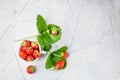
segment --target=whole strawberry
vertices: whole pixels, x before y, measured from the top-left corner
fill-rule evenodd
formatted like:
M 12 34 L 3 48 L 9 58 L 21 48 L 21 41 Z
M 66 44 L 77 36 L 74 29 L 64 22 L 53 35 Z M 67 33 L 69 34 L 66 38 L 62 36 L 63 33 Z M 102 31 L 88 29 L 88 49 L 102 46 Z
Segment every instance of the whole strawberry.
M 39 45 L 35 42 L 31 42 L 31 47 L 34 49 L 38 49 L 39 47 Z
M 52 30 L 51 33 L 54 37 L 55 36 L 58 34 L 57 30 Z
M 20 51 L 25 51 L 26 53 L 26 48 L 28 47 L 25 46 L 21 46 Z
M 32 47 L 27 47 L 26 49 L 26 53 L 29 54 L 33 54 L 34 50 Z
M 61 57 L 63 58 L 67 58 L 68 57 L 68 53 L 65 51 L 61 53 Z
M 19 55 L 22 59 L 26 59 L 27 55 L 24 51 L 20 51 L 19 54 Z
M 33 61 L 34 59 L 35 58 L 31 55 L 27 56 L 26 60 L 29 61 Z
M 26 71 L 27 71 L 28 74 L 31 74 L 35 72 L 35 67 L 30 65 L 31 66 L 28 66 Z
M 31 46 L 31 41 L 27 40 L 24 40 L 22 44 L 22 46 L 26 46 L 27 47 Z
M 39 58 L 40 56 L 40 54 L 38 50 L 34 50 L 33 56 L 35 57 L 33 58 Z
M 59 60 L 61 61 L 56 62 L 55 67 L 56 70 L 60 70 L 60 69 L 64 68 L 65 64 L 65 61 L 63 60 Z

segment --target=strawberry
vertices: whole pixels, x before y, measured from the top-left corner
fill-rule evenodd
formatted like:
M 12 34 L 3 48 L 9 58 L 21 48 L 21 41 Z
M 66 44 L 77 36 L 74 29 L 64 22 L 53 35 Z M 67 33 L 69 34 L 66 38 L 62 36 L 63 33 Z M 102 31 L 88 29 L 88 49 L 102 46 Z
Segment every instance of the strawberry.
M 67 58 L 68 57 L 68 53 L 65 51 L 61 53 L 61 57 L 63 58 Z
M 55 67 L 56 70 L 59 70 L 63 68 L 65 64 L 65 61 L 63 60 L 59 60 L 61 61 L 56 62 Z
M 22 59 L 26 59 L 27 55 L 24 51 L 20 51 L 19 54 L 19 55 Z
M 25 46 L 21 46 L 21 51 L 26 51 L 26 47 Z
M 32 47 L 27 47 L 26 49 L 26 53 L 29 54 L 33 54 L 33 50 L 34 51 Z
M 39 47 L 39 45 L 35 42 L 31 42 L 31 47 L 34 49 L 38 49 Z
M 58 34 L 57 30 L 52 30 L 51 34 L 54 36 L 56 36 Z
M 28 74 L 31 74 L 35 72 L 35 67 L 30 65 L 31 66 L 28 66 L 26 71 L 27 71 Z
M 29 61 L 33 61 L 34 59 L 35 58 L 31 55 L 29 55 L 26 60 Z
M 31 46 L 31 41 L 27 40 L 24 40 L 22 44 L 22 45 L 27 47 Z
M 35 57 L 33 58 L 39 58 L 40 56 L 40 54 L 38 50 L 34 50 L 33 56 Z

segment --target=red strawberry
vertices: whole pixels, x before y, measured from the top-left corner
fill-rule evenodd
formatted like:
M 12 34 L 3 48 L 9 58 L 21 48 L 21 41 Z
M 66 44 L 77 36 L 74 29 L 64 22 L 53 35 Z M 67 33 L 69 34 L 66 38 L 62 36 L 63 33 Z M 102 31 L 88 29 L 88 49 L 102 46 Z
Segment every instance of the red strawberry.
M 35 72 L 35 67 L 33 66 L 28 66 L 26 71 L 27 71 L 28 74 L 31 74 Z
M 61 57 L 63 58 L 67 58 L 68 57 L 68 53 L 65 51 L 61 53 Z
M 40 54 L 38 50 L 34 50 L 33 56 L 35 57 L 33 58 L 39 58 L 40 56 Z
M 55 65 L 55 69 L 58 70 L 62 69 L 64 67 L 65 63 L 65 61 L 63 60 L 58 61 Z
M 31 41 L 27 40 L 24 40 L 22 44 L 22 45 L 27 47 L 30 46 L 31 46 Z
M 26 53 L 29 54 L 33 54 L 33 50 L 34 51 L 32 47 L 27 47 L 26 49 Z
M 28 47 L 22 46 L 21 47 L 21 51 L 26 51 L 26 48 Z
M 29 61 L 33 61 L 34 59 L 35 58 L 31 55 L 29 55 L 26 60 Z
M 20 51 L 19 54 L 19 55 L 22 59 L 26 59 L 27 55 L 24 51 Z
M 58 34 L 57 30 L 52 30 L 51 34 L 54 36 L 56 36 Z
M 31 42 L 31 47 L 35 49 L 38 49 L 39 47 L 37 43 L 35 42 Z

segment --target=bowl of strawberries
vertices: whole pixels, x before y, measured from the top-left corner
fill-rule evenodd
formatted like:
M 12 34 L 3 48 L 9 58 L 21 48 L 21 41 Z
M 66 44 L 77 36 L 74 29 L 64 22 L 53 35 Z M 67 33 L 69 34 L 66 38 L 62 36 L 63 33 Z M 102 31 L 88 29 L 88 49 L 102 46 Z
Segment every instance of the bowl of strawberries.
M 41 54 L 41 49 L 37 42 L 28 40 L 24 40 L 21 45 L 20 48 L 19 53 L 19 57 L 24 60 L 29 62 L 34 61 L 40 58 Z

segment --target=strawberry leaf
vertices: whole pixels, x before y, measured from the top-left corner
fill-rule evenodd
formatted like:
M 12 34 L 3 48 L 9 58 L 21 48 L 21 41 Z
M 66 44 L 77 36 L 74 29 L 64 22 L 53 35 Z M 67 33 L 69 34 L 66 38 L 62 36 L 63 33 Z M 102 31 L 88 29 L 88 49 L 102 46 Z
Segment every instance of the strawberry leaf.
M 49 69 L 53 67 L 54 65 L 52 59 L 52 55 L 49 55 L 46 61 L 46 66 L 45 64 L 46 69 Z
M 67 50 L 69 48 L 66 46 L 64 46 L 59 49 L 51 53 L 51 54 L 55 55 L 53 54 L 58 54 L 59 55 L 63 52 Z
M 37 38 L 38 43 L 39 43 L 42 50 L 43 50 L 44 46 L 44 43 L 40 35 L 38 35 Z
M 42 36 L 38 35 L 37 38 L 38 41 L 40 45 L 42 50 L 49 51 L 51 48 L 51 43 L 46 39 L 44 35 Z
M 37 18 L 37 22 L 36 23 L 39 34 L 43 33 L 43 32 L 46 28 L 46 23 L 44 19 L 41 15 L 38 15 Z
M 61 27 L 59 27 L 56 25 L 52 24 L 48 24 L 47 27 L 50 32 L 52 32 L 52 30 L 56 30 L 57 31 L 57 35 L 55 36 L 50 33 L 48 34 L 50 38 L 52 43 L 55 43 L 56 42 L 61 38 L 62 32 L 60 28 Z

